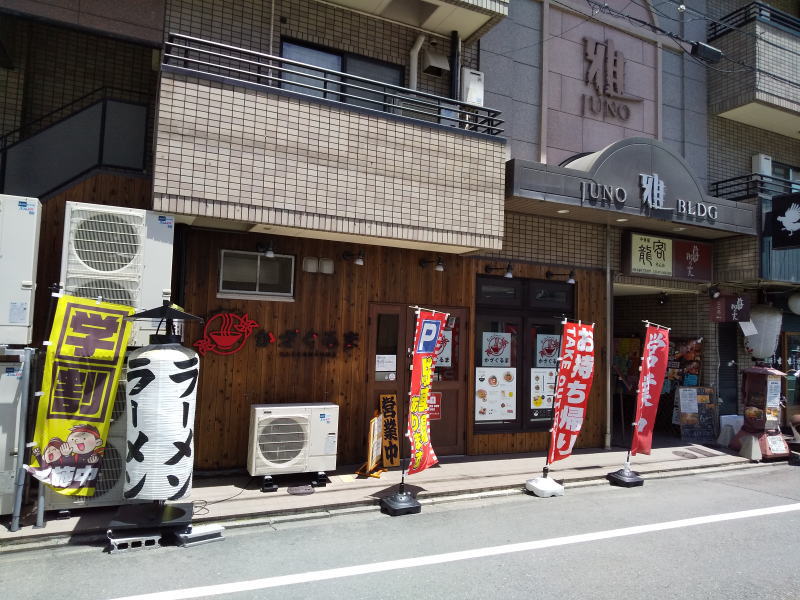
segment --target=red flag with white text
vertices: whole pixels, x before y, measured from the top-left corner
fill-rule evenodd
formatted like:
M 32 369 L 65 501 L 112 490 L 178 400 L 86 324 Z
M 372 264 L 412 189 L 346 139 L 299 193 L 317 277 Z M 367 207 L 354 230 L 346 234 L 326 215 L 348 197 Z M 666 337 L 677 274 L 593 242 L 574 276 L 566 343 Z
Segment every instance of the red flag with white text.
M 631 454 L 635 455 L 639 452 L 649 455 L 651 451 L 653 428 L 657 413 L 659 400 L 664 381 L 669 352 L 669 330 L 648 325 L 645 339 L 637 397 L 637 405 L 632 443 Z
M 420 309 L 417 314 L 417 320 L 414 340 L 410 395 L 408 434 L 411 450 L 411 460 L 407 471 L 409 475 L 422 471 L 438 462 L 430 440 L 429 407 L 430 390 L 434 366 L 436 361 L 436 349 L 448 314 Z
M 548 456 L 548 463 L 567 458 L 571 453 L 580 431 L 586 414 L 587 405 L 593 377 L 594 365 L 594 326 L 577 322 L 566 322 L 563 327 L 554 405 L 554 418 Z

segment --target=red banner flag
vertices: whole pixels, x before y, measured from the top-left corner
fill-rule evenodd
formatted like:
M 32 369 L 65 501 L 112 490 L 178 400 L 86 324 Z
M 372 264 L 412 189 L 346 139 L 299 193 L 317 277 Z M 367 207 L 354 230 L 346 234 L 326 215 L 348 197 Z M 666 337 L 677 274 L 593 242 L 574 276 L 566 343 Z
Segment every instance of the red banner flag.
M 558 372 L 554 404 L 554 418 L 548 456 L 548 463 L 567 458 L 571 453 L 580 431 L 585 417 L 588 398 L 591 389 L 594 367 L 594 351 L 593 332 L 594 326 L 580 323 L 566 322 L 563 328 Z
M 429 399 L 433 369 L 436 359 L 436 348 L 448 314 L 422 310 L 418 310 L 414 342 L 410 396 L 410 403 L 408 427 L 408 436 L 411 448 L 411 460 L 407 471 L 409 475 L 422 471 L 438 462 L 430 440 L 429 413 Z
M 635 455 L 639 452 L 649 455 L 651 451 L 653 429 L 667 365 L 669 350 L 669 330 L 648 325 L 645 339 L 637 397 L 637 407 L 634 426 L 631 454 Z

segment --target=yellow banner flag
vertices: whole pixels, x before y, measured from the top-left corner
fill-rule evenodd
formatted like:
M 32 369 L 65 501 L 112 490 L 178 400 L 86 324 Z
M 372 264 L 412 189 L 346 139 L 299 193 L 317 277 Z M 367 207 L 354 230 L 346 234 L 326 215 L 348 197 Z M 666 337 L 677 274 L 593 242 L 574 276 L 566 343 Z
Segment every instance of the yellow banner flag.
M 131 307 L 63 295 L 59 300 L 47 348 L 42 387 L 34 436 L 34 455 L 39 465 L 25 467 L 30 474 L 64 495 L 92 496 L 102 464 L 103 451 L 130 330 L 130 323 L 123 319 L 134 312 Z

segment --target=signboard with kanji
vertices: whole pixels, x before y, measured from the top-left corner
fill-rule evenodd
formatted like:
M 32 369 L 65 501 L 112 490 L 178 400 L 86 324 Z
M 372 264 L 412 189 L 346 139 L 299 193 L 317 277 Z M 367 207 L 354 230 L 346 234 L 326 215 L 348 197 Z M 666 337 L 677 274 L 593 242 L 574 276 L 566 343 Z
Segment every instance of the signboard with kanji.
M 626 274 L 662 278 L 666 277 L 699 282 L 710 282 L 712 278 L 712 248 L 710 244 L 689 240 L 677 239 L 661 235 L 627 232 L 623 249 L 623 263 Z
M 99 472 L 115 396 L 131 326 L 125 318 L 134 312 L 131 307 L 68 296 L 59 299 L 47 350 L 35 432 L 33 453 L 39 466 L 26 466 L 27 472 L 64 495 L 93 496 Z

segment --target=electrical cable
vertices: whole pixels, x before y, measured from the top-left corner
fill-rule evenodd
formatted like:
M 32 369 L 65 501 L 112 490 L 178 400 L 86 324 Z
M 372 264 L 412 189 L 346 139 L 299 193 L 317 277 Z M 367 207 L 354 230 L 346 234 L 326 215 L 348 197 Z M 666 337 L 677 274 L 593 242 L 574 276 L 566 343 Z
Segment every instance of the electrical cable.
M 229 501 L 234 499 L 250 488 L 250 486 L 256 477 L 251 476 L 248 480 L 244 487 L 241 488 L 239 492 L 227 498 L 213 501 L 209 501 L 202 499 L 200 499 L 193 501 L 193 516 L 205 515 L 210 512 L 207 506 Z

